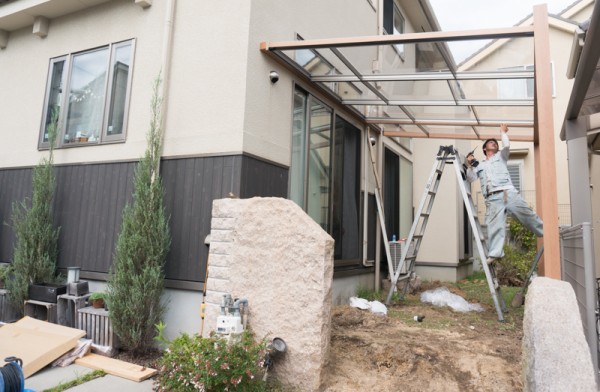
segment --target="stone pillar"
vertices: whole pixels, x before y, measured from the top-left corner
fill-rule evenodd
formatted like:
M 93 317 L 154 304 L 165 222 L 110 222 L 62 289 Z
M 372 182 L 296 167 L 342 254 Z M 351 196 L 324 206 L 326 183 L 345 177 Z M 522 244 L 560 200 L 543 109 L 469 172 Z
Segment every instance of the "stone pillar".
M 523 328 L 523 365 L 524 391 L 597 391 L 594 366 L 592 364 L 590 350 L 583 333 L 583 327 L 574 291 L 569 283 L 544 277 L 538 277 L 533 280 L 527 292 Z
M 292 201 L 279 198 L 253 198 L 249 199 L 227 199 L 215 200 L 213 204 L 209 259 L 204 336 L 214 330 L 223 294 L 231 294 L 233 298 L 247 298 L 249 306 L 248 325 L 258 337 L 279 337 L 287 343 L 287 350 L 284 356 L 276 359 L 274 367 L 269 374 L 284 383 L 296 386 L 302 390 L 317 391 L 323 383 L 323 369 L 328 353 L 330 335 L 332 299 L 333 257 L 334 240 L 313 220 Z

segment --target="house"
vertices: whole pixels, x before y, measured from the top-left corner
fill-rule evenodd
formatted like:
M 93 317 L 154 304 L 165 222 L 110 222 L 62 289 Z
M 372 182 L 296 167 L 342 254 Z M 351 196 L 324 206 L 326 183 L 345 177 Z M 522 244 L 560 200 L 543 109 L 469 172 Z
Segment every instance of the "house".
M 471 118 L 463 118 L 464 110 L 488 103 L 502 108 L 506 100 L 465 99 L 456 88 L 457 69 L 445 43 L 451 39 L 535 36 L 535 27 L 511 28 L 455 36 L 441 32 L 428 1 L 388 0 L 274 2 L 265 0 L 224 2 L 125 0 L 58 1 L 4 0 L 0 2 L 0 99 L 3 109 L 0 126 L 7 142 L 0 145 L 0 219 L 9 222 L 12 203 L 31 195 L 31 170 L 48 151 L 47 127 L 53 108 L 59 108 L 59 139 L 55 154 L 57 183 L 54 211 L 60 231 L 59 270 L 76 264 L 93 289 L 101 288 L 107 279 L 120 226 L 122 209 L 131 198 L 133 169 L 145 150 L 153 79 L 162 78 L 164 144 L 161 171 L 172 236 L 171 249 L 165 269 L 169 305 L 166 324 L 174 326 L 166 334 L 197 330 L 200 320 L 199 309 L 205 276 L 212 201 L 232 194 L 237 197 L 272 196 L 290 198 L 335 239 L 334 302 L 342 303 L 360 287 L 377 287 L 386 273 L 386 260 L 377 213 L 379 187 L 386 224 L 387 239 L 405 237 L 411 225 L 413 209 L 427 179 L 425 174 L 440 144 L 454 143 L 465 151 L 472 139 L 486 138 L 498 125 L 486 115 L 477 120 L 478 133 Z M 454 197 L 435 208 L 429 243 L 423 242 L 420 269 L 441 267 L 455 278 L 467 272 L 468 264 L 458 262 L 471 256 L 464 215 L 457 189 L 449 177 L 441 187 Z M 0 228 L 0 262 L 10 262 L 14 237 L 8 225 Z M 518 139 L 534 142 L 533 115 Z M 542 118 L 547 108 L 542 93 L 538 113 Z M 541 8 L 535 26 L 545 25 Z M 532 108 L 533 99 L 518 103 Z M 525 69 L 526 78 L 536 75 Z
M 164 144 L 161 168 L 173 242 L 166 266 L 166 294 L 170 299 L 166 323 L 187 331 L 197 330 L 208 248 L 204 240 L 209 233 L 212 200 L 233 194 L 242 198 L 258 196 L 288 197 L 300 204 L 336 241 L 335 298 L 352 295 L 358 285 L 372 287 L 376 246 L 375 201 L 366 152 L 364 124 L 357 121 L 356 114 L 322 94 L 314 85 L 292 74 L 259 51 L 259 43 L 267 39 L 292 40 L 322 37 L 367 36 L 438 30 L 428 3 L 363 0 L 350 4 L 340 0 L 324 2 L 205 2 L 132 0 L 44 1 L 4 0 L 0 2 L 0 100 L 4 109 L 0 127 L 8 142 L 0 145 L 0 219 L 9 223 L 12 204 L 31 195 L 31 169 L 48 153 L 47 127 L 54 107 L 60 109 L 58 144 L 55 151 L 57 185 L 53 209 L 60 233 L 58 269 L 81 266 L 80 278 L 90 281 L 91 289 L 102 289 L 111 265 L 123 207 L 131 200 L 133 168 L 145 150 L 153 80 L 161 75 L 164 100 Z M 391 228 L 410 225 L 412 205 L 412 154 L 405 141 L 385 138 L 385 153 L 389 199 L 386 209 Z M 14 236 L 9 226 L 0 228 L 0 263 L 11 261 Z M 311 50 L 298 54 L 314 71 L 335 72 Z M 414 67 L 414 52 L 395 46 L 395 61 Z M 300 139 L 310 133 L 310 149 Z M 373 59 L 365 58 L 363 66 L 371 67 Z

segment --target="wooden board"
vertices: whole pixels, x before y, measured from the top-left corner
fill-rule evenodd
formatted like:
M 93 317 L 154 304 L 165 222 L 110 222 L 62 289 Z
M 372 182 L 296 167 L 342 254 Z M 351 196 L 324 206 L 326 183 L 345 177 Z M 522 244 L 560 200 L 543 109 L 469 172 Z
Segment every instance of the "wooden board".
M 95 354 L 89 354 L 81 358 L 76 360 L 75 363 L 82 366 L 97 370 L 102 370 L 109 374 L 130 380 L 140 382 L 157 374 L 157 369 L 147 368 L 131 363 Z
M 35 319 L 27 316 L 14 323 L 4 325 L 0 330 L 0 358 L 2 359 L 7 357 L 14 356 L 23 360 L 23 372 L 26 379 L 61 356 L 76 347 L 78 341 L 81 337 L 85 336 L 85 332 L 77 329 L 62 326 Z

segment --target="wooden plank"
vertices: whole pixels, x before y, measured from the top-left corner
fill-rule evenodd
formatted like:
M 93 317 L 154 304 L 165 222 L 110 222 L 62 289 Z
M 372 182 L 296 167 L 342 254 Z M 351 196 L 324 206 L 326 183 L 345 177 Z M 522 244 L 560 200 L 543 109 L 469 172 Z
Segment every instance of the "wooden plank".
M 157 374 L 157 369 L 147 368 L 131 363 L 94 354 L 89 354 L 81 358 L 76 360 L 75 363 L 82 366 L 97 370 L 102 370 L 109 374 L 130 380 L 140 382 Z
M 396 35 L 389 35 L 367 36 L 343 38 L 287 41 L 277 42 L 261 42 L 259 47 L 261 51 L 311 49 L 335 47 L 350 47 L 376 45 L 386 45 L 423 42 L 473 40 L 478 39 L 493 39 L 506 38 L 527 37 L 532 35 L 534 29 L 530 26 L 516 26 L 518 27 L 484 29 L 464 31 L 439 31 L 415 33 L 408 33 Z
M 25 317 L 15 323 L 11 324 L 7 324 L 0 329 L 0 358 L 5 358 L 11 356 L 17 357 L 23 359 L 23 372 L 26 379 L 61 356 L 76 347 L 78 340 L 85 335 L 86 332 L 76 329 L 57 325 L 28 317 Z

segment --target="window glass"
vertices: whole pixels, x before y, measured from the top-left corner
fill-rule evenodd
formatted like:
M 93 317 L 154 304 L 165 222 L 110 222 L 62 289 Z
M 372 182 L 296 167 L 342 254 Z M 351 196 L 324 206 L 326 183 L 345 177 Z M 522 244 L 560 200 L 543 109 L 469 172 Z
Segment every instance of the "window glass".
M 40 135 L 40 147 L 47 147 L 48 141 L 47 130 L 54 111 L 58 113 L 58 147 L 101 143 L 107 141 L 124 140 L 126 130 L 128 101 L 130 95 L 134 40 L 130 40 L 87 51 L 51 59 L 48 77 Z
M 289 197 L 306 211 L 309 216 L 335 239 L 334 257 L 337 265 L 356 265 L 360 263 L 363 243 L 362 238 L 361 177 L 361 158 L 362 132 L 343 118 L 335 115 L 335 129 L 333 121 L 333 111 L 311 95 L 296 86 L 293 105 L 292 146 Z
M 393 26 L 393 34 L 396 35 L 403 34 L 405 31 L 405 20 L 396 3 L 394 3 Z M 403 56 L 404 54 L 404 44 L 396 44 L 394 46 L 400 55 Z
M 334 147 L 333 186 L 332 217 L 332 236 L 335 242 L 334 256 L 336 260 L 359 260 L 360 256 L 361 229 L 360 220 L 360 177 L 361 169 L 360 160 L 361 131 L 336 115 L 335 120 Z
M 330 184 L 330 163 L 331 131 L 331 110 L 319 102 L 311 98 L 309 107 L 310 119 L 308 169 L 307 200 L 307 212 L 325 231 L 329 231 L 329 206 Z
M 123 133 L 126 104 L 128 80 L 129 80 L 131 56 L 131 43 L 116 48 L 112 63 L 112 80 L 110 92 L 110 99 L 109 116 L 107 124 L 107 135 L 115 135 Z
M 497 79 L 498 97 L 500 99 L 529 99 L 534 98 L 534 78 L 523 78 L 521 79 Z M 526 66 L 506 67 L 498 69 L 501 71 L 521 71 L 525 70 L 530 71 L 534 69 L 533 65 L 528 65 Z
M 99 140 L 102 124 L 105 98 L 106 66 L 108 59 L 108 48 L 98 50 L 74 56 L 68 97 L 69 103 L 64 136 L 64 143 L 73 143 L 91 142 Z
M 301 91 L 296 90 L 294 96 L 293 122 L 292 127 L 292 152 L 290 172 L 290 199 L 298 204 L 301 208 L 305 208 L 304 199 L 304 181 L 306 170 L 306 145 L 307 141 L 306 132 L 306 115 L 307 95 Z
M 44 143 L 48 143 L 48 126 L 50 125 L 54 110 L 58 116 L 60 113 L 60 107 L 62 99 L 63 85 L 63 74 L 65 66 L 65 60 L 62 60 L 51 63 L 49 82 L 49 90 L 47 93 L 48 97 L 45 112 L 42 141 Z

